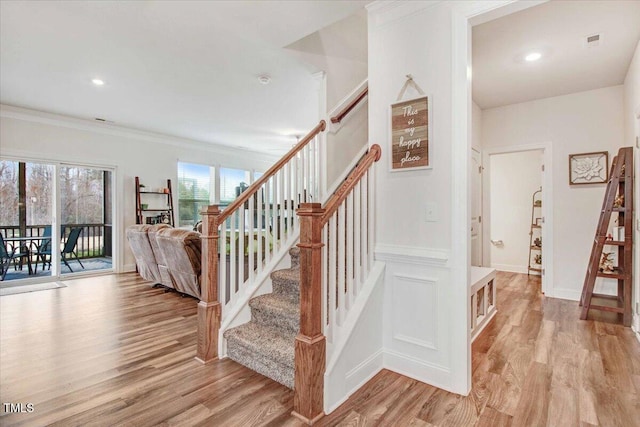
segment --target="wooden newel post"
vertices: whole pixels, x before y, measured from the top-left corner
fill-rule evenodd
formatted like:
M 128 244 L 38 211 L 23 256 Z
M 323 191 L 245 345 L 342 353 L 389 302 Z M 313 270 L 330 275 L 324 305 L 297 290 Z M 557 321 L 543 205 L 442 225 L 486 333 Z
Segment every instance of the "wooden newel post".
M 197 311 L 198 319 L 197 353 L 196 360 L 205 364 L 217 359 L 218 355 L 218 336 L 221 319 L 221 307 L 218 298 L 218 252 L 219 248 L 218 219 L 220 211 L 217 205 L 210 205 L 200 213 L 203 218 L 201 272 L 201 296 Z
M 323 227 L 322 218 L 324 211 L 319 203 L 302 203 L 297 212 L 300 222 L 300 242 L 298 246 L 300 250 L 300 330 L 295 343 L 295 372 L 294 405 L 293 415 L 311 425 L 324 416 L 323 407 L 324 376 L 326 360 L 326 341 L 322 331 L 322 280 L 321 276 L 322 248 L 321 232 Z

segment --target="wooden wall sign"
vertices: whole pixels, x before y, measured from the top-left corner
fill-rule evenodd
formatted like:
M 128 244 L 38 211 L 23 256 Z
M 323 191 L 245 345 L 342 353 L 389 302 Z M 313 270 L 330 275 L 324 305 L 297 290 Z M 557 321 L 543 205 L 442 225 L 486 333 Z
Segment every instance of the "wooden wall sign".
M 392 142 L 391 171 L 431 167 L 429 153 L 429 98 L 425 96 L 420 98 L 404 101 L 391 105 L 391 132 Z

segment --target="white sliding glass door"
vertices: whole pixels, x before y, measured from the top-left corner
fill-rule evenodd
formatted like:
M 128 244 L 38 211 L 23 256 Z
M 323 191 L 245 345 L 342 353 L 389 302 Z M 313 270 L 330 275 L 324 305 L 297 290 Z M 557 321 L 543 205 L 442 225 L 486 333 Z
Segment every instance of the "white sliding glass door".
M 0 159 L 0 261 L 0 287 L 54 280 L 62 275 L 112 271 L 114 242 L 113 223 L 113 171 L 109 169 L 74 165 L 68 165 L 18 159 Z

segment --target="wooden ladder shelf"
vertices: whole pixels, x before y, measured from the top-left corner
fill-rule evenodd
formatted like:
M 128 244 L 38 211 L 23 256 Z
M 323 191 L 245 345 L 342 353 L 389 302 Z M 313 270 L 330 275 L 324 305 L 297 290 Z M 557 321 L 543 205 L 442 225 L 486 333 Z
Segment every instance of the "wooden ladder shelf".
M 528 264 L 528 275 L 530 275 L 532 271 L 542 275 L 543 271 L 542 266 L 542 214 L 542 186 L 540 189 L 534 192 L 532 196 L 532 207 L 530 231 L 529 234 L 530 238 Z
M 633 215 L 633 147 L 624 147 L 619 150 L 618 154 L 613 160 L 599 221 L 597 227 L 590 258 L 584 282 L 580 304 L 582 308 L 580 319 L 585 320 L 590 309 L 620 313 L 623 317 L 623 323 L 626 327 L 631 325 L 632 311 L 632 262 Z M 598 277 L 616 279 L 618 283 L 617 290 L 617 295 L 606 295 L 594 293 L 595 282 Z M 614 211 L 618 217 L 618 226 L 624 227 L 623 235 L 608 236 L 609 225 Z M 617 266 L 606 266 L 603 257 L 614 253 L 617 247 Z M 613 252 L 604 252 L 604 247 L 611 247 Z M 598 300 L 595 304 L 593 299 Z

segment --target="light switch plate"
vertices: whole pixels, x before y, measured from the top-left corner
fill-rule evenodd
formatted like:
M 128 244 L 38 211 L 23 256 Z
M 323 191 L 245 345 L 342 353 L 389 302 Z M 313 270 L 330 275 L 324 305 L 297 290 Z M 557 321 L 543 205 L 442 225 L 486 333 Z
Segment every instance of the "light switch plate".
M 436 205 L 435 203 L 427 203 L 425 206 L 425 221 L 430 222 L 437 222 L 438 220 L 437 210 Z

